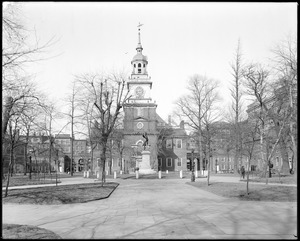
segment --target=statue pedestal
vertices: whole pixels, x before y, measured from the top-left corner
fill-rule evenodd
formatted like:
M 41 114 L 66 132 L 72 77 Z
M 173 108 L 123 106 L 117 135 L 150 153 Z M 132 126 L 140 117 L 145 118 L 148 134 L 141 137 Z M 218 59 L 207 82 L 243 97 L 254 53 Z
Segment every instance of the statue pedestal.
M 151 169 L 150 160 L 150 151 L 146 150 L 145 150 L 141 152 L 142 154 L 142 158 L 140 162 L 139 163 L 139 173 L 142 174 L 155 174 L 156 172 L 155 170 Z

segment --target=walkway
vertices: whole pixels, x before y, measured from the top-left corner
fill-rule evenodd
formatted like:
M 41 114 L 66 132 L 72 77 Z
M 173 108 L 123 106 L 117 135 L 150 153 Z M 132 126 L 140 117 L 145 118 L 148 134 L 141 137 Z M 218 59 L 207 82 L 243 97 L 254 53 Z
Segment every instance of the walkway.
M 3 205 L 3 223 L 9 223 L 33 225 L 51 230 L 66 239 L 105 239 L 114 238 L 130 239 L 134 238 L 145 239 L 276 239 L 296 239 L 297 229 L 297 202 L 267 202 L 239 201 L 221 197 L 186 184 L 187 179 L 129 179 L 125 180 L 117 179 L 120 184 L 108 199 L 81 204 L 55 205 L 23 205 L 7 204 Z

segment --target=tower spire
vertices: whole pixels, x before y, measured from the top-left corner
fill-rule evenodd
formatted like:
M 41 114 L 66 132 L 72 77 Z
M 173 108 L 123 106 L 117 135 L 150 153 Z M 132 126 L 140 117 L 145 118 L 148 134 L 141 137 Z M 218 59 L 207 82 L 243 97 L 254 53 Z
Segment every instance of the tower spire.
M 140 28 L 143 24 L 140 23 L 140 21 L 138 27 L 137 25 L 138 29 L 138 44 L 136 49 L 139 53 L 140 52 L 143 50 L 141 43 L 140 30 Z

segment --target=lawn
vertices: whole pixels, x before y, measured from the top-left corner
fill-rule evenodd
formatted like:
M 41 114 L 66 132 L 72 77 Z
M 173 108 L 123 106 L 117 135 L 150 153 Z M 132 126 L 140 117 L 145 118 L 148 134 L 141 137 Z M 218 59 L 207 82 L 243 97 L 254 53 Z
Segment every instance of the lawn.
M 41 228 L 35 226 L 27 225 L 7 224 L 2 224 L 2 238 L 7 239 L 61 239 L 61 237 L 49 230 Z
M 55 174 L 42 174 L 38 175 L 35 173 L 33 173 L 31 179 L 29 179 L 29 174 L 25 175 L 13 175 L 13 176 L 9 178 L 9 187 L 16 186 L 29 185 L 48 184 L 55 184 L 57 180 L 57 183 L 61 183 L 60 178 L 61 178 L 60 175 L 57 175 L 57 179 Z M 6 187 L 7 181 L 7 176 L 4 181 L 3 179 L 2 182 L 2 187 Z
M 44 187 L 35 188 L 17 189 L 13 189 L 8 191 L 8 196 L 4 197 L 5 191 L 2 191 L 2 203 L 36 204 L 44 204 L 48 205 L 55 204 L 59 204 L 82 203 L 97 200 L 109 197 L 110 195 L 115 189 L 119 184 L 111 182 L 106 182 L 102 188 L 101 183 L 82 184 L 68 185 Z
M 273 183 L 290 184 L 297 184 L 297 176 L 293 175 L 285 176 L 281 175 L 280 177 L 278 174 L 273 174 L 271 178 L 268 178 L 268 183 Z M 252 182 L 266 183 L 266 178 L 264 177 L 265 178 L 258 177 L 254 177 L 250 175 L 249 177 L 249 181 Z M 246 175 L 244 181 L 243 179 L 240 181 L 245 182 L 246 182 Z
M 286 202 L 297 202 L 297 187 L 289 186 L 260 185 L 254 184 L 249 183 L 249 189 L 250 191 L 248 196 L 246 193 L 246 183 L 241 183 L 217 182 L 211 183 L 208 187 L 207 183 L 199 182 L 186 182 L 188 184 L 201 189 L 224 197 L 238 199 L 244 201 L 263 201 Z

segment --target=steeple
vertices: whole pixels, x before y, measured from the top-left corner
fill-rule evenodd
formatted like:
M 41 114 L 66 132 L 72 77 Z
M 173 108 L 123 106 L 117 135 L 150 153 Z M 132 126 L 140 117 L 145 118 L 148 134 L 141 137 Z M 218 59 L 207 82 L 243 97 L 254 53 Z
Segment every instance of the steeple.
M 132 66 L 132 78 L 141 78 L 143 75 L 144 77 L 148 76 L 147 71 L 147 66 L 148 62 L 147 57 L 142 54 L 142 50 L 143 50 L 141 43 L 140 28 L 143 24 L 139 23 L 138 28 L 138 43 L 136 48 L 137 52 L 136 54 L 133 58 L 131 62 Z M 137 77 L 138 76 L 140 77 Z
M 141 43 L 140 28 L 143 24 L 140 24 L 139 22 L 138 29 L 138 44 L 136 49 L 138 53 L 142 53 L 143 48 L 142 47 Z

